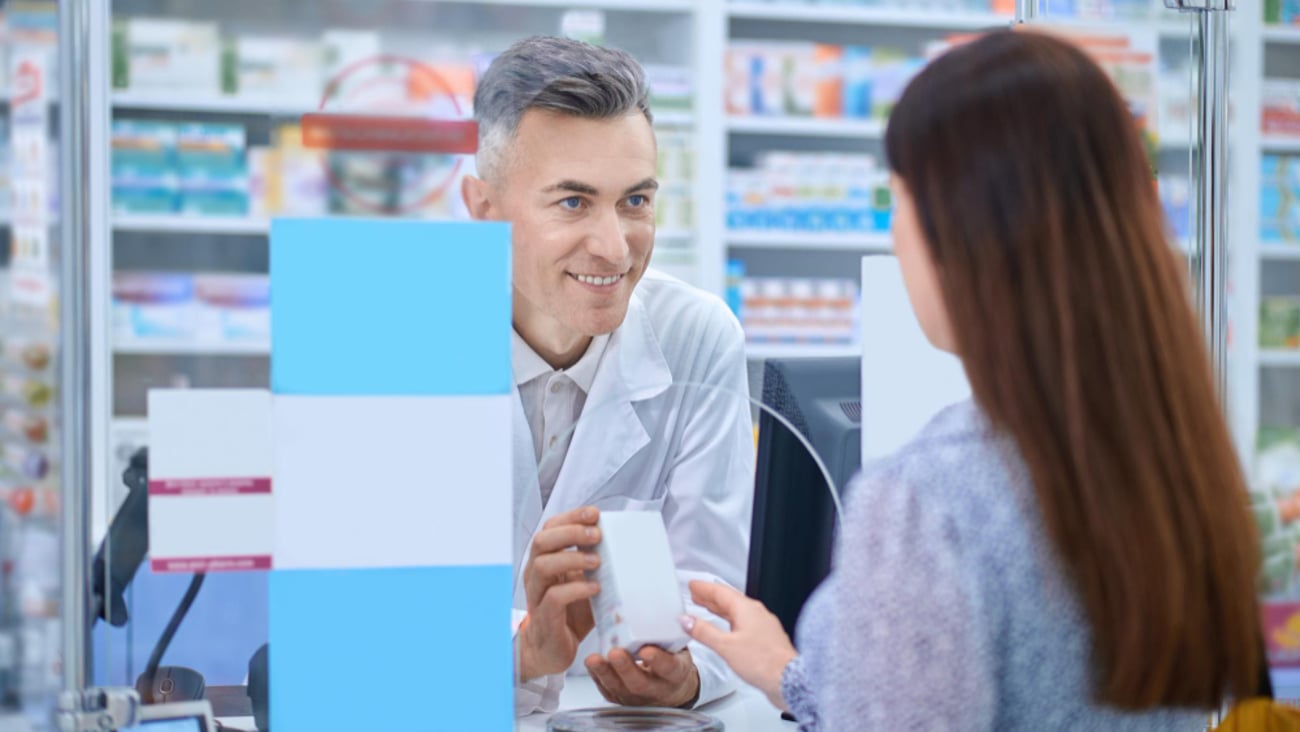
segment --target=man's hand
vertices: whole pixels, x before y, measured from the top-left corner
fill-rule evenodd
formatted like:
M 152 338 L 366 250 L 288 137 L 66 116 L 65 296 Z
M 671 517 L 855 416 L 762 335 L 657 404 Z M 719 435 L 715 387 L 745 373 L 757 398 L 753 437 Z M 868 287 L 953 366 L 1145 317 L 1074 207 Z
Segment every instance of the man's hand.
M 683 617 L 683 625 L 692 638 L 714 651 L 746 682 L 764 692 L 773 704 L 783 710 L 787 708 L 781 692 L 781 682 L 786 666 L 798 655 L 778 619 L 760 603 L 725 585 L 694 580 L 690 585 L 693 601 L 731 623 L 731 632 L 725 631 L 711 623 L 689 616 Z
M 583 507 L 551 518 L 534 537 L 529 558 L 523 572 L 528 614 L 520 627 L 516 641 L 519 681 L 523 682 L 547 675 L 563 672 L 574 662 L 580 644 L 594 625 L 589 599 L 599 592 L 599 584 L 586 579 L 583 572 L 599 567 L 599 558 L 587 549 L 600 542 L 600 532 L 596 526 L 599 513 L 594 507 Z
M 638 652 L 639 660 L 633 658 L 625 649 L 614 649 L 606 660 L 598 654 L 591 654 L 584 663 L 602 695 L 610 702 L 627 706 L 686 707 L 698 700 L 700 685 L 699 674 L 688 649 L 675 654 L 647 645 Z

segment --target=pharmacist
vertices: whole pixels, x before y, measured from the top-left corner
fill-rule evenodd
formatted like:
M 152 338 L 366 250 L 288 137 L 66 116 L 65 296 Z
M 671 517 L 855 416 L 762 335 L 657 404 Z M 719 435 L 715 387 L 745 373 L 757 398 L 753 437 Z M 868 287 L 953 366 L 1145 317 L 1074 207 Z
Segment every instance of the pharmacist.
M 678 654 L 645 649 L 636 660 L 621 650 L 599 657 L 589 602 L 595 590 L 581 575 L 589 554 L 569 549 L 593 546 L 594 510 L 652 510 L 662 513 L 682 585 L 699 578 L 743 587 L 747 565 L 754 455 L 747 386 L 743 336 L 737 320 L 719 299 L 647 269 L 654 245 L 657 154 L 643 69 L 626 53 L 560 38 L 533 38 L 517 43 L 494 61 L 481 80 L 473 101 L 479 126 L 478 175 L 466 177 L 461 193 L 475 219 L 509 221 L 513 232 L 513 365 L 518 397 L 514 426 L 517 714 L 556 710 L 565 672 L 590 673 L 607 700 L 626 705 L 687 706 L 710 701 L 732 691 L 735 679 L 716 655 L 696 643 Z M 727 390 L 726 395 L 694 387 L 669 388 L 673 383 L 708 384 Z

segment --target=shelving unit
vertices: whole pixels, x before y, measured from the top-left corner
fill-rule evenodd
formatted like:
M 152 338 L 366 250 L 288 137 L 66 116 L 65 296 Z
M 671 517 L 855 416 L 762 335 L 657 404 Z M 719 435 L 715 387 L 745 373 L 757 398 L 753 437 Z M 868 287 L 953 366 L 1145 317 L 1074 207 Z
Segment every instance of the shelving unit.
M 114 218 L 113 225 L 115 230 L 127 232 L 156 232 L 179 233 L 246 235 L 265 235 L 269 232 L 270 222 L 265 219 L 234 217 L 167 215 L 119 215 Z
M 1265 26 L 1262 35 L 1264 40 L 1269 43 L 1282 44 L 1296 44 L 1300 45 L 1300 27 L 1291 27 Z
M 1300 350 L 1293 351 L 1283 350 L 1261 350 L 1259 354 L 1259 362 L 1262 367 L 1300 368 Z
M 769 135 L 804 137 L 835 137 L 853 139 L 883 139 L 885 124 L 880 120 L 832 119 L 806 117 L 732 116 L 727 119 L 727 130 L 734 134 Z
M 737 248 L 793 250 L 840 250 L 865 253 L 887 253 L 893 250 L 889 234 L 879 233 L 839 233 L 760 230 L 752 231 L 734 231 L 728 231 L 727 242 L 730 247 Z
M 210 342 L 187 340 L 135 338 L 114 341 L 113 350 L 115 354 L 172 356 L 179 355 L 220 356 L 226 355 L 247 356 L 270 356 L 270 343 L 261 341 L 240 342 L 236 341 Z
M 1300 261 L 1300 245 L 1281 243 L 1266 243 L 1260 243 L 1259 252 L 1260 259 L 1266 261 Z
M 1300 153 L 1300 137 L 1265 136 L 1261 138 L 1260 145 L 1263 151 L 1275 153 Z
M 988 13 L 956 12 L 928 12 L 916 9 L 900 9 L 885 7 L 861 7 L 852 5 L 814 4 L 791 2 L 733 2 L 728 5 L 727 12 L 733 18 L 782 22 L 815 23 L 957 30 L 982 30 L 1010 25 L 1012 17 Z
M 830 344 L 774 344 L 752 343 L 746 345 L 746 352 L 748 357 L 753 360 L 804 358 L 854 357 L 861 355 L 862 349 L 861 345 L 855 344 L 838 345 Z

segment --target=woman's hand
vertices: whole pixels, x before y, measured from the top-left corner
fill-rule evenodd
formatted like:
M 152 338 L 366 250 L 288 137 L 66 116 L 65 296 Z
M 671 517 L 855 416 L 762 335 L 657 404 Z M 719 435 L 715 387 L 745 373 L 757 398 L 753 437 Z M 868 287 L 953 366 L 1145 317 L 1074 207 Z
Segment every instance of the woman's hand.
M 760 603 L 725 585 L 694 580 L 690 585 L 693 600 L 730 623 L 731 631 L 727 632 L 710 623 L 691 616 L 683 616 L 683 626 L 692 638 L 714 651 L 746 682 L 764 692 L 772 703 L 781 710 L 788 711 L 781 692 L 781 679 L 787 664 L 798 655 L 778 619 Z

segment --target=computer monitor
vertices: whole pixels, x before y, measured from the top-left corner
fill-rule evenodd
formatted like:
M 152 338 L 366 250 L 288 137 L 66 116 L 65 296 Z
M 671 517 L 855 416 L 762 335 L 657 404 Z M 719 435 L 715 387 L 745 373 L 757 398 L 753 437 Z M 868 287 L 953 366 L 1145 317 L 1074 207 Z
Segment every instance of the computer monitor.
M 791 637 L 799 614 L 808 597 L 829 572 L 835 525 L 835 506 L 822 472 L 804 445 L 779 421 L 765 410 L 760 414 L 747 594 L 776 614 Z M 842 491 L 861 465 L 861 359 L 856 357 L 769 360 L 764 364 L 762 403 L 790 422 L 810 443 L 825 464 L 836 487 Z
M 217 732 L 218 728 L 214 719 L 210 703 L 204 700 L 187 702 L 147 705 L 140 707 L 138 724 L 123 729 L 118 732 Z

